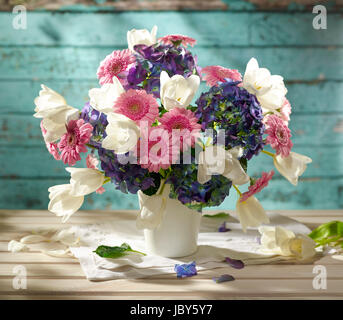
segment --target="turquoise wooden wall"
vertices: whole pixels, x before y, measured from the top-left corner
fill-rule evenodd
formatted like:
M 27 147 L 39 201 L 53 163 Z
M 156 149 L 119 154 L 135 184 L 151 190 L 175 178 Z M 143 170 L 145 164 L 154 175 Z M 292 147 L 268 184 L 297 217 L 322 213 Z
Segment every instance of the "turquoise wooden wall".
M 272 12 L 255 11 L 250 5 L 232 7 L 226 12 L 143 12 L 105 13 L 79 10 L 58 12 L 28 12 L 28 30 L 13 30 L 12 25 L 13 14 L 6 12 L 0 14 L 0 208 L 11 208 L 46 209 L 48 202 L 48 186 L 68 182 L 68 176 L 62 163 L 54 160 L 46 151 L 39 128 L 39 120 L 33 118 L 33 100 L 39 90 L 40 82 L 63 94 L 71 105 L 81 108 L 87 99 L 88 89 L 97 86 L 96 71 L 99 63 L 111 50 L 126 48 L 126 30 L 133 28 L 150 28 L 155 24 L 159 26 L 158 35 L 181 33 L 196 38 L 199 44 L 192 51 L 197 54 L 201 66 L 217 64 L 244 71 L 247 61 L 253 56 L 257 58 L 261 65 L 269 68 L 273 74 L 282 74 L 286 80 L 293 111 L 290 127 L 293 133 L 294 151 L 309 155 L 314 160 L 296 188 L 277 174 L 268 188 L 261 193 L 259 197 L 266 209 L 328 209 L 343 208 L 343 23 L 341 13 L 328 12 L 328 30 L 314 30 L 312 26 L 313 13 L 300 11 Z M 105 194 L 87 196 L 83 209 L 137 208 L 137 196 L 122 194 L 109 185 Z M 262 154 L 250 165 L 249 174 L 253 175 L 273 168 L 271 158 Z M 233 192 L 221 207 L 233 210 L 237 195 Z

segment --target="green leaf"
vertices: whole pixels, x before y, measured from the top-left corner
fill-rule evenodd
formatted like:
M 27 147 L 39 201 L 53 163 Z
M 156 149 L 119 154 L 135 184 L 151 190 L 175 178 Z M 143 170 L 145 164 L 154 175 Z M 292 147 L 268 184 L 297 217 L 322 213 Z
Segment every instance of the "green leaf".
M 207 214 L 203 215 L 204 217 L 211 218 L 228 218 L 230 215 L 226 213 L 222 212 L 212 215 Z
M 134 250 L 126 243 L 124 243 L 120 246 L 116 246 L 110 247 L 112 246 L 106 246 L 102 245 L 97 248 L 94 252 L 100 256 L 100 257 L 107 258 L 111 258 L 113 259 L 122 257 L 126 255 L 130 252 L 134 252 L 139 253 L 143 255 L 145 255 L 144 253 Z
M 340 241 L 343 237 L 343 222 L 339 221 L 332 221 L 321 225 L 310 233 L 309 236 L 311 238 L 315 241 L 320 245 L 325 245 L 330 244 L 334 246 L 341 243 L 340 242 Z

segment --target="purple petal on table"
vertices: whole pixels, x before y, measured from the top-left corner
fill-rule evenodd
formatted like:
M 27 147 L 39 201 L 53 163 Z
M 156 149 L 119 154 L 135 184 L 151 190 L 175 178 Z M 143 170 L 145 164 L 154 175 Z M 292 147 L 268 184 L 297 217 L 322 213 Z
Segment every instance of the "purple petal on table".
M 226 222 L 223 222 L 218 229 L 218 232 L 227 232 L 232 230 L 228 228 L 226 228 Z
M 217 283 L 225 282 L 230 281 L 234 281 L 235 279 L 232 275 L 226 274 L 224 274 L 218 277 L 213 277 L 213 281 Z
M 234 259 L 229 258 L 231 257 L 226 257 L 225 260 L 230 266 L 237 269 L 241 269 L 244 268 L 245 265 L 244 265 L 243 261 Z
M 175 265 L 174 269 L 177 274 L 178 279 L 179 278 L 190 277 L 196 275 L 197 275 L 196 264 L 194 260 L 192 263 L 186 264 L 175 264 Z

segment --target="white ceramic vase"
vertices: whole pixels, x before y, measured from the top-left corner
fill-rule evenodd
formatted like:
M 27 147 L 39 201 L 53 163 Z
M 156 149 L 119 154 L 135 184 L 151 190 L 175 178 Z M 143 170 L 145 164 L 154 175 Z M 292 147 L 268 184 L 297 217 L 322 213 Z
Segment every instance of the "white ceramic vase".
M 165 203 L 161 212 L 155 214 L 160 214 L 162 213 L 160 222 L 158 226 L 152 229 L 144 229 L 146 249 L 150 254 L 171 258 L 188 256 L 196 252 L 198 236 L 202 214 L 195 210 L 190 209 L 185 206 L 178 200 L 169 198 L 170 185 L 166 185 L 163 192 L 164 199 Z M 140 209 L 148 196 L 139 191 L 138 195 L 139 197 Z

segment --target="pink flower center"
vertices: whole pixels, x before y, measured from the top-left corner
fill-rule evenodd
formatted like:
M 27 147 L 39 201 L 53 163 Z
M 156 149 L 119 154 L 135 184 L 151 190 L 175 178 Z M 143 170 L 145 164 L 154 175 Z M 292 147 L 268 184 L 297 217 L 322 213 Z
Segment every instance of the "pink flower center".
M 276 132 L 276 136 L 280 144 L 286 145 L 288 142 L 288 136 L 286 131 L 283 127 L 279 127 Z
M 68 141 L 68 145 L 70 146 L 75 144 L 75 135 L 73 134 L 69 134 Z
M 179 117 L 174 117 L 170 119 L 169 123 L 167 125 L 169 128 L 174 129 L 191 129 L 189 124 L 189 120 L 187 118 L 178 116 Z
M 123 64 L 120 60 L 115 60 L 110 63 L 109 64 L 106 69 L 107 73 L 109 73 L 113 75 L 117 75 L 118 74 L 124 70 L 125 70 L 125 66 Z
M 122 113 L 123 114 L 131 119 L 135 121 L 142 119 L 147 113 L 149 110 L 149 106 L 143 103 L 137 99 L 133 98 L 127 105 L 120 108 Z

